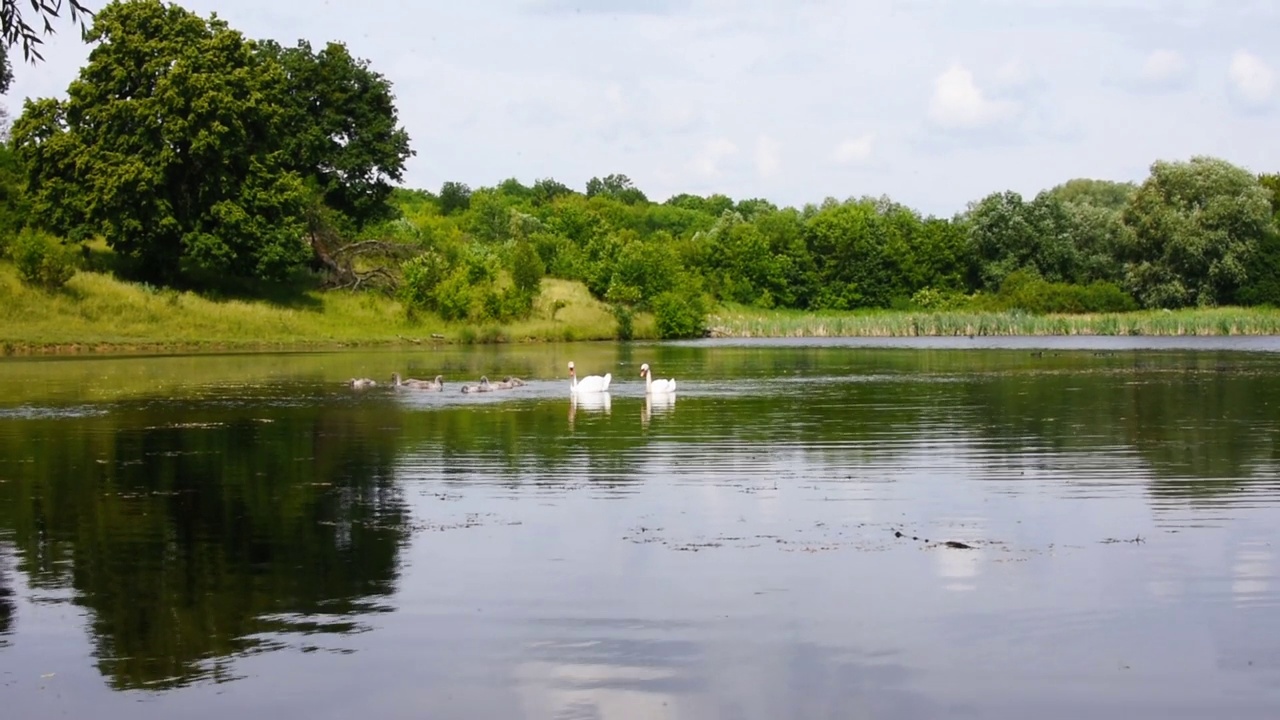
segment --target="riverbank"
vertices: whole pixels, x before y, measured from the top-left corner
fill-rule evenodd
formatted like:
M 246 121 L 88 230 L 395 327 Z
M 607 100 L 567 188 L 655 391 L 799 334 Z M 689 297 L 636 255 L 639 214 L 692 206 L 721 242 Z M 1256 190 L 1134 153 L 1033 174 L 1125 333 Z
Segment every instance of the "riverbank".
M 593 298 L 582 283 L 546 278 L 531 319 L 508 325 L 448 324 L 431 315 L 410 319 L 399 302 L 371 293 L 310 291 L 284 300 L 213 299 L 199 295 L 125 282 L 103 273 L 79 272 L 62 291 L 48 292 L 20 284 L 12 265 L 0 262 L 0 302 L 7 318 L 0 324 L 0 352 L 6 355 L 163 353 L 265 350 L 291 350 L 455 344 L 613 340 L 618 326 L 607 305 Z M 1085 315 L 1034 315 L 1020 312 L 906 311 L 811 312 L 730 306 L 717 308 L 706 319 L 712 337 L 746 338 L 761 337 L 1051 336 L 1056 335 L 1280 335 L 1280 310 L 1265 308 L 1223 308 Z M 634 320 L 635 339 L 657 338 L 653 316 L 641 312 Z
M 0 263 L 0 302 L 6 318 L 0 323 L 0 352 L 7 355 L 313 349 L 376 346 L 594 340 L 608 340 L 616 337 L 616 322 L 607 305 L 594 299 L 581 283 L 546 278 L 530 319 L 507 325 L 447 324 L 431 314 L 411 319 L 400 302 L 372 293 L 307 291 L 281 300 L 212 299 L 195 294 L 122 281 L 106 274 L 80 271 L 62 290 L 50 292 L 21 284 L 11 263 Z M 650 314 L 638 314 L 634 320 L 635 338 L 656 338 L 655 324 Z

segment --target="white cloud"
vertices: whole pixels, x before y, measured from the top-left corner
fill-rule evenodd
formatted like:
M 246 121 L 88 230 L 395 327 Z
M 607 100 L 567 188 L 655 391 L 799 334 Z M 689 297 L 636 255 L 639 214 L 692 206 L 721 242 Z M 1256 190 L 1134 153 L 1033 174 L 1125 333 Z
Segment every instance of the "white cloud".
M 708 177 L 717 176 L 721 173 L 720 162 L 726 158 L 737 154 L 738 148 L 731 140 L 722 137 L 709 140 L 694 157 L 690 164 L 691 169 L 698 174 Z
M 1189 66 L 1185 59 L 1177 52 L 1166 49 L 1158 49 L 1149 54 L 1145 59 L 1139 73 L 1139 81 L 1145 86 L 1155 88 L 1171 88 L 1179 85 L 1189 77 Z
M 992 99 L 978 87 L 971 72 L 960 64 L 953 64 L 934 80 L 934 89 L 929 108 L 929 119 L 936 125 L 945 129 L 973 129 L 989 127 L 1008 120 L 1017 114 L 1017 104 L 1007 100 Z
M 801 204 L 847 193 L 885 194 L 926 212 L 946 215 L 993 190 L 1013 188 L 1027 195 L 1076 176 L 1141 180 L 1152 161 L 1206 153 L 1264 172 L 1280 167 L 1280 146 L 1266 132 L 1274 116 L 1234 109 L 1280 107 L 1280 56 L 1271 49 L 1280 0 L 1162 2 L 1158 0 L 901 0 L 889 3 L 804 2 L 804 9 L 752 0 L 497 0 L 491 3 L 418 3 L 396 13 L 367 13 L 354 3 L 242 0 L 185 0 L 182 5 L 206 16 L 213 11 L 247 36 L 286 43 L 340 41 L 392 81 L 402 122 L 417 153 L 406 166 L 406 185 L 434 189 L 448 179 L 478 187 L 510 178 L 552 177 L 580 190 L 591 177 L 622 171 L 656 200 L 681 191 L 767 198 L 780 204 Z M 62 96 L 91 49 L 66 22 L 44 45 L 45 63 L 15 65 L 15 84 L 0 102 L 17 116 L 26 97 Z M 1201 92 L 1170 93 L 1157 104 L 1134 90 L 1153 91 L 1146 81 L 1174 77 L 1176 63 L 1151 53 L 1177 51 L 1187 84 L 1203 75 L 1200 58 L 1220 57 L 1215 74 L 1227 102 L 1208 102 Z M 780 161 L 775 166 L 762 134 L 778 144 Z M 1228 71 L 1237 48 L 1252 48 L 1251 54 Z M 851 184 L 851 168 L 874 168 Z M 849 43 L 848 27 L 860 28 L 860 41 Z M 405 26 L 425 29 L 407 38 Z M 814 128 L 837 128 L 834 137 Z
M 755 161 L 757 176 L 765 180 L 776 175 L 781 163 L 781 147 L 777 141 L 766 135 L 760 135 L 756 140 Z
M 1247 105 L 1257 107 L 1267 105 L 1271 101 L 1275 84 L 1275 74 L 1271 67 L 1261 58 L 1245 50 L 1239 50 L 1234 55 L 1228 70 L 1229 81 L 1236 97 Z
M 847 139 L 838 144 L 834 153 L 834 160 L 840 164 L 859 164 L 868 160 L 872 153 L 875 134 L 868 133 L 853 139 Z

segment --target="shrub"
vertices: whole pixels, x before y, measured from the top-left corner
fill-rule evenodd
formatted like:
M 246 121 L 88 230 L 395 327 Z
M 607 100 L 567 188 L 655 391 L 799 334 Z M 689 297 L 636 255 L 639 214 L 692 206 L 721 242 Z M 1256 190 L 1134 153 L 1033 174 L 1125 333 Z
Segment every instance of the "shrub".
M 700 294 L 689 290 L 672 290 L 661 293 L 653 302 L 657 331 L 660 337 L 666 339 L 700 337 L 704 331 L 706 310 Z
M 531 243 L 525 241 L 521 241 L 516 243 L 513 253 L 511 272 L 515 288 L 522 293 L 533 295 L 537 293 L 542 279 L 545 273 L 545 266 L 540 256 Z
M 617 322 L 617 337 L 619 340 L 628 341 L 633 339 L 634 331 L 634 315 L 633 311 L 629 306 L 622 304 L 615 304 L 611 306 L 611 311 Z
M 1023 270 L 1008 275 L 1000 287 L 999 302 L 1009 309 L 1019 309 L 1038 314 L 1063 313 L 1123 312 L 1137 309 L 1138 305 L 1135 299 L 1114 283 L 1099 281 L 1086 285 L 1050 282 Z
M 64 245 L 46 233 L 25 228 L 13 241 L 11 251 L 20 278 L 27 283 L 51 289 L 61 288 L 74 276 L 76 269 L 76 255 L 72 249 Z
M 414 309 L 436 310 L 435 291 L 449 271 L 447 260 L 435 250 L 429 250 L 402 263 L 402 283 L 400 291 L 401 297 L 407 306 Z

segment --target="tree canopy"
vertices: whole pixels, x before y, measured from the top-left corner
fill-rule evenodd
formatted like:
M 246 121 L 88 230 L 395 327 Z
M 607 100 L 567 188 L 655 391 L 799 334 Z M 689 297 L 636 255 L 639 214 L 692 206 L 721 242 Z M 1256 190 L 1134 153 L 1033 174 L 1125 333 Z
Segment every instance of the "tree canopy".
M 132 260 L 140 278 L 171 283 L 189 271 L 275 279 L 312 257 L 306 234 L 312 210 L 320 203 L 355 226 L 390 215 L 388 180 L 398 180 L 409 151 L 407 134 L 398 127 L 388 82 L 335 43 L 314 54 L 306 44 L 290 49 L 247 39 L 214 15 L 207 19 L 161 0 L 113 2 L 98 13 L 86 39 L 97 43 L 64 101 L 41 99 L 27 102 L 12 131 L 14 146 L 26 169 L 33 213 L 48 228 L 74 239 L 100 234 L 115 251 Z
M 288 45 L 246 38 L 214 15 L 206 18 L 160 0 L 116 0 L 98 12 L 86 38 L 96 45 L 64 99 L 28 100 L 0 156 L 0 257 L 20 233 L 31 258 L 65 256 L 36 252 L 51 233 L 73 243 L 101 236 L 123 262 L 117 269 L 148 281 L 166 283 L 244 277 L 277 281 L 310 261 L 332 287 L 375 287 L 398 294 L 409 312 L 434 312 L 449 320 L 506 322 L 535 309 L 544 275 L 580 282 L 597 298 L 612 305 L 620 327 L 638 310 L 653 310 L 664 332 L 697 332 L 695 318 L 708 300 L 770 309 L 954 308 L 1076 312 L 1228 304 L 1280 304 L 1280 175 L 1259 176 L 1216 157 L 1155 162 L 1142 183 L 1076 177 L 1028 197 L 1011 190 L 990 193 L 951 218 L 925 215 L 887 197 L 829 198 L 800 207 L 780 207 L 764 199 L 679 194 L 657 203 L 621 172 L 591 177 L 580 190 L 546 176 L 527 184 L 511 176 L 484 188 L 446 180 L 436 192 L 398 188 L 412 148 L 399 119 L 390 82 L 338 42 Z M 65 268 L 51 267 L 49 277 L 65 277 Z

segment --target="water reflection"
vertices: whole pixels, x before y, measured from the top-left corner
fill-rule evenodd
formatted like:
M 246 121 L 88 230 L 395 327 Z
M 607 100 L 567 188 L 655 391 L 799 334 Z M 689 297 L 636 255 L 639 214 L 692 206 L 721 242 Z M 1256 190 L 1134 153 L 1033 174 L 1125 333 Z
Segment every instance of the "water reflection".
M 676 400 L 676 393 L 668 393 L 652 394 L 646 393 L 642 413 L 642 426 L 647 428 L 653 416 L 669 415 L 673 412 Z
M 612 402 L 611 393 L 607 392 L 599 393 L 571 393 L 570 398 L 569 419 L 571 426 L 579 410 L 589 413 L 600 413 L 606 415 L 610 414 Z
M 171 687 L 226 674 L 226 657 L 287 646 L 290 636 L 356 631 L 362 615 L 379 610 L 395 587 L 398 549 L 408 535 L 406 511 L 391 472 L 394 441 L 372 407 L 174 408 L 150 404 L 122 407 L 109 417 L 89 419 L 83 427 L 53 420 L 6 427 L 0 437 L 8 461 L 0 465 L 11 478 L 2 518 L 14 530 L 20 568 L 40 586 L 74 588 L 76 603 L 90 610 L 98 668 L 118 688 Z
M 6 544 L 0 544 L 0 649 L 6 645 L 8 640 L 7 636 L 12 634 L 16 612 L 14 601 L 15 590 L 10 586 L 13 581 L 10 574 L 12 562 Z
M 499 394 L 351 392 L 339 380 L 390 364 L 381 356 L 276 371 L 279 377 L 90 403 L 72 392 L 37 398 L 25 384 L 20 405 L 0 413 L 0 614 L 0 677 L 36 666 L 59 672 L 88 656 L 113 690 L 151 689 L 164 700 L 138 711 L 127 692 L 105 696 L 103 717 L 220 716 L 199 686 L 230 679 L 248 697 L 287 697 L 310 716 L 471 716 L 538 717 L 802 717 L 839 715 L 1020 717 L 1151 714 L 1185 707 L 1210 715 L 1253 717 L 1280 677 L 1251 638 L 1280 632 L 1272 541 L 1278 506 L 1280 360 L 1149 354 L 1125 356 L 753 348 L 710 351 L 664 346 L 652 354 L 681 378 L 681 397 L 643 394 L 640 383 L 619 383 L 616 417 L 611 394 L 570 394 L 567 428 L 558 348 L 503 350 L 530 384 Z M 88 647 L 44 643 L 55 621 L 29 608 L 33 588 L 63 589 L 84 613 L 57 616 L 65 640 L 69 623 L 86 622 Z M 498 363 L 450 356 L 415 361 L 465 378 Z M 25 717 L 48 696 L 27 685 L 6 687 Z M 625 378 L 631 369 L 601 352 L 591 365 Z

